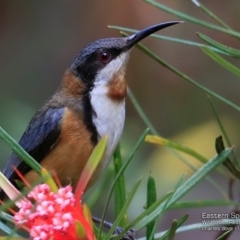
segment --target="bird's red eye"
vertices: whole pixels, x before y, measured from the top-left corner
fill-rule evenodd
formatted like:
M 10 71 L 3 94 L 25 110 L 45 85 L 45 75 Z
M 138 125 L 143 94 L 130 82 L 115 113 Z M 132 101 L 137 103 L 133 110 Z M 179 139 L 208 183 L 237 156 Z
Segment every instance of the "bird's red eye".
M 107 62 L 110 58 L 111 56 L 109 52 L 101 52 L 98 57 L 99 57 L 99 60 L 103 62 Z

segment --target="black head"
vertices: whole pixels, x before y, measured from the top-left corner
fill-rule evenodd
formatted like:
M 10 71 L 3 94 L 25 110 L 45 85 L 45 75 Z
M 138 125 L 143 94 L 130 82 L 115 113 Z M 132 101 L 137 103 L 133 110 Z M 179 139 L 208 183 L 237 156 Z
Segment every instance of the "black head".
M 90 44 L 83 49 L 73 63 L 70 68 L 76 76 L 86 83 L 89 87 L 93 86 L 100 72 L 104 76 L 99 76 L 99 81 L 101 81 L 105 78 L 107 78 L 105 81 L 112 76 L 111 75 L 115 73 L 124 67 L 125 67 L 128 57 L 131 48 L 140 41 L 153 33 L 157 31 L 175 24 L 180 23 L 179 21 L 173 21 L 171 22 L 167 22 L 155 25 L 140 31 L 137 33 L 128 37 L 109 38 L 98 40 Z M 106 70 L 102 71 L 107 65 L 108 67 Z
M 81 80 L 88 84 L 92 85 L 94 80 L 97 73 L 102 69 L 111 61 L 121 54 L 126 44 L 125 38 L 104 38 L 106 39 L 101 39 L 94 42 L 90 44 L 81 51 L 78 56 L 73 63 L 70 68 Z

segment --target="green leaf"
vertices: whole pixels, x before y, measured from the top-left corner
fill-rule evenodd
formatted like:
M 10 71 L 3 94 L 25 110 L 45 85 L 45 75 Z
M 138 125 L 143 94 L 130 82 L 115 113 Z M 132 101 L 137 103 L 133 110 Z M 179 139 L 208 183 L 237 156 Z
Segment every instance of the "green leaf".
M 228 146 L 232 146 L 232 144 L 229 137 L 228 136 L 227 132 L 224 126 L 218 113 L 216 109 L 210 96 L 208 96 L 208 99 L 212 110 L 215 118 L 216 118 L 217 122 L 222 133 L 224 137 L 227 142 Z
M 189 215 L 188 214 L 184 215 L 180 220 L 174 220 L 170 229 L 167 231 L 166 232 L 160 239 L 163 240 L 167 238 L 169 239 L 167 240 L 174 240 L 174 237 L 177 229 L 187 220 Z
M 128 196 L 127 200 L 126 200 L 125 204 L 121 210 L 121 211 L 117 217 L 117 218 L 114 222 L 111 228 L 107 234 L 106 238 L 107 240 L 112 238 L 113 233 L 116 228 L 119 224 L 124 216 L 128 208 L 131 203 L 140 184 L 142 179 L 139 179 L 134 185 Z M 119 235 L 116 239 L 116 240 L 119 239 Z
M 1 211 L 0 214 L 0 218 L 10 223 L 13 223 L 13 216 L 5 212 Z
M 204 92 L 216 98 L 221 101 L 230 106 L 236 110 L 240 112 L 240 107 L 227 99 L 216 93 L 198 83 L 191 78 L 186 75 L 166 62 L 159 57 L 147 48 L 145 47 L 141 44 L 137 44 L 136 47 L 146 54 L 154 60 L 168 69 L 184 79 L 188 82 L 190 83 Z M 123 36 L 129 36 L 125 33 L 122 33 Z
M 173 220 L 172 224 L 170 230 L 169 228 L 168 240 L 174 240 L 175 235 L 177 228 L 177 220 Z M 162 236 L 161 240 L 165 239 L 163 237 Z
M 147 135 L 145 139 L 146 142 L 157 144 L 163 146 L 169 147 L 174 149 L 185 153 L 195 158 L 200 161 L 200 162 L 205 163 L 209 160 L 194 150 L 182 144 L 177 143 L 159 136 L 151 135 Z
M 79 179 L 78 184 L 75 191 L 75 195 L 76 199 L 80 199 L 80 197 L 84 191 L 88 183 L 101 160 L 105 151 L 107 145 L 108 137 L 107 135 L 104 135 L 98 143 L 91 154 L 83 170 Z
M 84 227 L 80 221 L 78 220 L 76 220 L 75 223 L 76 234 L 79 240 L 80 239 L 86 239 L 86 232 Z
M 84 217 L 87 222 L 88 222 L 91 227 L 92 227 L 93 224 L 92 219 L 92 218 L 90 210 L 86 204 L 84 204 L 86 203 L 82 204 L 82 208 Z
M 0 236 L 0 240 L 9 240 L 7 239 L 12 240 L 29 240 L 29 238 L 15 237 L 14 236 L 12 237 L 13 236 L 8 237 L 4 236 Z
M 231 149 L 225 149 L 222 153 L 216 156 L 205 164 L 193 175 L 183 184 L 178 188 L 174 194 L 169 202 L 167 207 L 169 208 L 177 201 L 189 191 L 201 180 L 214 169 L 226 159 L 230 154 L 231 153 Z M 161 205 L 147 216 L 141 219 L 135 226 L 136 230 L 138 230 L 142 228 L 155 219 L 162 211 L 164 207 L 164 203 L 161 204 Z
M 41 171 L 41 175 L 44 180 L 44 181 L 50 188 L 52 192 L 57 193 L 58 191 L 58 187 L 54 180 L 53 179 L 50 173 L 44 168 L 42 168 Z
M 230 201 L 222 200 L 204 201 L 206 200 L 197 200 L 199 201 L 182 202 L 177 202 L 172 205 L 171 205 L 170 209 L 175 209 L 192 208 L 210 207 L 224 206 L 228 206 L 237 207 L 239 206 L 239 202 Z
M 9 198 L 9 199 L 13 200 L 20 196 L 21 194 L 11 182 L 4 176 L 2 172 L 0 172 L 0 186 L 2 189 L 6 194 Z
M 160 204 L 167 200 L 173 195 L 173 191 L 170 192 L 166 194 L 162 197 L 159 199 L 146 210 L 141 214 L 134 220 L 130 223 L 129 224 L 118 236 L 119 239 L 124 236 L 125 233 L 129 230 L 136 225 L 137 221 L 138 222 L 142 219 L 147 216 L 156 209 L 157 209 Z
M 143 110 L 137 100 L 134 95 L 128 87 L 128 95 L 133 105 L 141 118 L 145 124 L 149 127 L 151 132 L 156 135 L 160 135 L 159 134 Z M 189 163 L 186 159 L 183 158 L 169 146 L 172 149 L 166 148 L 183 162 L 193 169 L 195 172 L 197 169 L 193 167 L 193 165 Z M 224 191 L 219 185 L 218 183 L 217 183 L 212 179 L 208 176 L 205 178 L 218 189 L 227 200 L 228 197 Z M 206 160 L 206 158 L 204 156 L 200 155 L 196 152 L 193 150 L 195 152 L 191 153 L 195 155 L 196 156 L 198 156 L 204 163 Z M 183 152 L 184 152 L 184 147 L 182 148 Z M 181 145 L 177 147 L 181 148 Z M 174 147 L 174 144 L 173 145 Z
M 218 42 L 205 35 L 200 33 L 196 33 L 200 38 L 209 44 L 222 51 L 234 57 L 239 58 L 240 56 L 240 50 L 233 48 L 229 47 Z M 214 49 L 209 49 L 212 50 Z
M 19 238 L 21 237 L 17 234 L 16 233 L 16 228 L 11 228 L 9 227 L 1 221 L 0 222 L 0 229 L 5 233 L 9 235 L 9 237 L 6 237 L 6 236 L 2 238 L 1 236 L 0 239 L 4 239 L 6 240 L 7 238 L 12 239 L 22 239 L 24 238 Z
M 161 203 L 165 203 L 164 204 L 163 208 L 164 210 L 170 200 L 174 193 L 174 191 L 171 191 L 155 202 L 145 211 L 141 214 L 133 221 L 118 235 L 118 239 L 121 239 L 127 231 L 131 229 L 135 224 L 155 210 Z M 153 229 L 149 238 L 153 240 L 154 234 L 153 234 L 155 231 L 158 223 L 161 218 L 162 214 L 165 211 L 163 210 L 157 217 L 156 215 L 156 222 L 153 218 L 154 224 Z M 176 187 L 177 188 L 183 179 L 185 175 L 186 174 L 184 174 L 178 183 Z
M 228 238 L 227 235 L 228 235 L 234 230 L 229 230 L 225 232 L 220 236 L 215 240 L 224 240 Z
M 192 41 L 191 41 L 184 39 L 175 38 L 158 34 L 153 34 L 149 37 L 157 38 L 158 39 L 165 40 L 169 41 L 183 44 L 200 48 L 200 47 L 204 44 Z M 123 27 L 118 26 L 114 26 L 110 25 L 112 26 L 108 26 L 109 28 L 116 29 L 121 31 L 125 31 L 133 33 L 135 33 L 139 32 L 139 30 Z M 227 55 L 232 56 L 232 55 L 224 51 L 219 50 L 218 48 L 212 47 L 213 46 L 204 45 L 206 47 L 216 52 Z
M 101 237 L 103 225 L 103 221 L 104 221 L 107 210 L 113 193 L 114 189 L 119 178 L 124 172 L 131 161 L 132 160 L 135 153 L 144 141 L 145 138 L 149 131 L 149 129 L 146 129 L 142 134 L 134 147 L 127 160 L 118 173 L 115 178 L 110 189 L 103 211 L 101 219 L 102 219 L 102 221 L 99 228 L 99 232 L 97 238 L 98 239 Z
M 237 67 L 228 61 L 226 60 L 217 53 L 203 46 L 201 48 L 206 55 L 207 55 L 220 65 L 233 73 L 239 77 L 240 77 L 240 68 Z
M 23 199 L 23 196 L 27 196 L 27 195 L 31 190 L 32 192 L 33 187 L 41 183 L 42 183 L 43 180 L 42 177 L 40 177 L 30 185 L 33 185 L 29 188 L 26 188 L 22 190 L 20 195 L 19 195 L 13 200 L 9 200 L 11 199 L 4 201 L 4 204 L 0 205 L 0 212 L 4 212 L 8 210 L 10 208 L 11 208 L 15 207 L 16 203 L 17 202 L 21 199 Z
M 111 168 L 107 168 L 105 172 L 103 177 L 103 181 L 101 182 L 100 186 L 96 187 L 93 191 L 92 189 L 91 192 L 87 191 L 86 195 L 84 195 L 85 198 L 87 194 L 87 198 L 85 202 L 86 202 L 90 209 L 91 209 L 98 204 L 99 204 L 100 198 L 103 197 L 103 191 L 105 191 L 106 187 L 106 186 L 111 185 L 108 183 L 112 181 L 113 173 L 112 169 Z
M 126 190 L 125 183 L 124 174 L 125 173 L 121 174 L 118 180 L 114 189 L 114 198 L 115 216 L 117 217 L 121 211 L 126 202 Z M 116 176 L 121 169 L 123 164 L 120 149 L 120 145 L 118 145 L 115 151 L 114 156 L 114 160 L 115 174 Z M 127 225 L 127 213 L 125 213 L 119 224 L 119 226 L 124 227 Z
M 214 20 L 218 23 L 222 25 L 223 27 L 227 29 L 231 29 L 230 27 L 217 16 L 211 11 L 201 3 L 197 0 L 193 0 L 195 1 L 191 1 L 205 13 Z
M 223 164 L 229 171 L 230 172 L 237 178 L 240 179 L 240 170 L 239 172 L 228 157 L 225 162 Z M 222 152 L 225 149 L 224 144 L 222 138 L 222 136 L 220 136 L 216 138 L 215 145 L 216 150 L 218 154 Z
M 146 125 L 149 128 L 152 133 L 157 135 L 158 134 L 157 131 L 147 116 L 138 102 L 134 95 L 130 89 L 129 87 L 127 90 L 128 96 L 130 99 L 132 103 L 140 117 Z
M 157 196 L 155 180 L 154 180 L 153 176 L 150 175 L 148 179 L 147 186 L 147 209 L 151 207 L 157 200 Z M 152 232 L 154 228 L 155 222 L 156 221 L 151 221 L 146 227 L 146 238 L 147 240 L 151 240 L 150 236 L 153 235 Z
M 0 138 L 4 141 L 11 147 L 13 152 L 14 152 L 25 162 L 34 170 L 39 174 L 41 173 L 41 165 L 28 154 L 13 138 L 1 127 L 0 128 Z
M 225 128 L 217 111 L 210 96 L 208 96 L 208 99 L 213 112 L 218 124 L 221 131 L 223 135 L 225 140 L 227 143 L 228 147 L 232 146 L 234 144 L 232 144 Z M 239 160 L 236 155 L 234 151 L 232 151 L 232 155 L 234 164 L 238 167 L 239 170 L 240 165 Z
M 179 11 L 173 9 L 153 0 L 143 0 L 146 2 L 157 8 L 158 8 L 168 13 L 172 14 L 190 22 L 212 29 L 229 34 L 230 35 L 240 38 L 240 33 L 230 29 L 223 28 L 205 21 L 201 20 L 198 19 L 186 14 Z
M 178 233 L 182 232 L 186 232 L 187 231 L 199 229 L 201 230 L 202 228 L 215 226 L 217 224 L 213 224 L 209 223 L 210 224 L 203 223 L 205 224 L 201 223 L 193 223 L 195 224 L 191 224 L 179 227 L 176 232 Z M 226 225 L 231 224 L 229 223 L 233 221 L 232 219 L 221 219 L 220 221 L 219 219 L 219 224 L 217 225 L 221 224 L 221 225 L 225 224 Z M 163 231 L 155 234 L 155 239 L 158 240 L 156 239 L 161 239 L 162 236 L 167 233 L 167 231 Z M 142 237 L 144 238 L 140 238 L 137 240 L 143 240 L 146 238 Z
M 156 135 L 160 135 L 159 134 L 141 107 L 134 95 L 128 87 L 128 95 L 131 101 L 137 112 L 145 124 L 149 127 L 151 132 Z M 207 177 L 207 180 L 211 183 L 222 193 L 224 197 L 227 197 L 223 190 L 222 189 L 214 180 L 209 177 Z M 186 160 L 180 156 L 177 152 L 172 149 L 167 148 L 167 149 L 182 161 L 186 164 L 190 165 L 187 160 Z M 196 170 L 196 169 L 197 168 L 193 169 Z
M 177 183 L 175 187 L 175 191 L 173 193 L 163 204 L 164 204 L 162 210 L 157 218 L 154 228 L 154 232 L 156 231 L 157 227 L 159 224 L 161 218 L 163 214 L 164 214 L 168 207 L 169 203 L 174 195 L 174 194 L 178 188 L 179 188 L 183 181 L 186 175 L 186 174 L 187 173 L 183 174 L 179 181 Z M 154 235 L 152 235 L 152 238 L 154 238 Z M 167 234 L 166 236 L 168 236 Z

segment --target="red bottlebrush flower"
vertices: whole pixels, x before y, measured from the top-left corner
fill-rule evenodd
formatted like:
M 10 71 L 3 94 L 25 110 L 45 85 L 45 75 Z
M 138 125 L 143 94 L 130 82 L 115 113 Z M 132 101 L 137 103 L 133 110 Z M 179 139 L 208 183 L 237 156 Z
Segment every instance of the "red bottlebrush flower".
M 36 240 L 66 240 L 95 240 L 91 216 L 88 207 L 84 204 L 81 203 L 81 199 L 87 185 L 104 153 L 107 142 L 107 136 L 104 136 L 99 142 L 93 151 L 83 170 L 74 194 L 72 192 L 72 187 L 68 186 L 59 188 L 46 170 L 42 168 L 42 175 L 46 183 L 37 186 L 25 197 L 23 197 L 15 202 L 19 209 L 19 211 L 14 214 L 14 221 L 16 225 L 29 231 L 31 239 Z M 21 194 L 0 171 L 0 185 L 10 199 L 14 200 Z M 19 171 L 15 167 L 15 170 L 19 176 L 28 187 L 29 185 Z
M 65 239 L 74 240 L 94 240 L 95 238 L 93 231 L 91 220 L 89 221 L 88 216 L 85 216 L 83 208 L 87 206 L 81 206 L 80 199 L 76 199 L 72 191 L 72 186 L 67 186 L 63 188 L 59 188 L 57 193 L 52 192 L 47 184 L 42 184 L 37 186 L 28 194 L 27 199 L 30 201 L 25 201 L 21 204 L 19 212 L 15 213 L 14 220 L 17 226 L 28 227 L 32 240 L 46 240 L 50 239 L 59 240 Z M 79 225 L 81 225 L 81 231 L 79 234 Z

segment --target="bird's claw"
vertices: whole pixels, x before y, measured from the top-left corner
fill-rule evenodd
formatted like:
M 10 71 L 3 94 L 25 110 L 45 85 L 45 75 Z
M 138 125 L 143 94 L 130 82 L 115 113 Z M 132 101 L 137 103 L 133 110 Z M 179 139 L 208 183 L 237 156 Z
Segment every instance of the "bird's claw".
M 136 233 L 134 229 L 130 229 L 122 236 L 121 240 L 136 240 L 135 235 L 136 237 Z M 117 227 L 114 232 L 115 237 L 116 236 L 120 235 L 123 230 L 123 228 L 119 227 Z
M 122 236 L 121 240 L 136 240 L 135 235 L 136 237 L 136 233 L 134 229 L 130 229 Z M 122 233 L 124 229 L 120 227 L 116 227 L 116 228 L 113 233 L 113 237 L 116 237 Z M 113 224 L 109 222 L 104 220 L 103 222 L 103 226 L 108 229 L 110 229 L 113 225 Z M 99 224 L 103 221 L 101 219 L 96 217 L 92 216 L 93 223 L 94 222 L 98 224 Z

